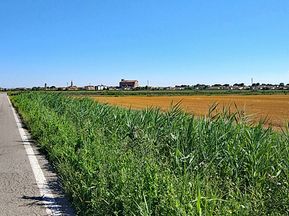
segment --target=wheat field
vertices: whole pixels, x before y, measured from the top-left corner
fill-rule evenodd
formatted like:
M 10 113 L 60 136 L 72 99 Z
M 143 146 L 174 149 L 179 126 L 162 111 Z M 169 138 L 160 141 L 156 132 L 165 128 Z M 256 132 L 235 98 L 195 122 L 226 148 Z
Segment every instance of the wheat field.
M 235 111 L 236 107 L 240 110 L 244 111 L 249 117 L 251 119 L 256 122 L 262 119 L 266 119 L 266 126 L 270 125 L 276 128 L 284 127 L 289 120 L 289 95 L 227 95 L 223 96 L 148 96 L 125 96 L 121 97 L 93 96 L 94 99 L 100 102 L 135 109 L 143 109 L 147 107 L 157 107 L 164 111 L 168 110 L 171 106 L 172 103 L 175 104 L 179 102 L 182 109 L 187 112 L 199 116 L 203 116 L 207 114 L 210 106 L 217 102 L 219 106 L 219 110 L 225 107 L 231 107 L 232 111 Z

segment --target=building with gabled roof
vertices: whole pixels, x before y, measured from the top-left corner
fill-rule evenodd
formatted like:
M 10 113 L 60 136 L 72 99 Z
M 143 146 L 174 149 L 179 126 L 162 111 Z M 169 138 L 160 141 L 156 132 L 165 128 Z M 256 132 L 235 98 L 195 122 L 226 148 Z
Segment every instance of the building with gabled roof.
M 119 87 L 123 89 L 131 89 L 135 88 L 139 86 L 138 80 L 129 80 L 121 79 L 120 84 L 119 82 Z

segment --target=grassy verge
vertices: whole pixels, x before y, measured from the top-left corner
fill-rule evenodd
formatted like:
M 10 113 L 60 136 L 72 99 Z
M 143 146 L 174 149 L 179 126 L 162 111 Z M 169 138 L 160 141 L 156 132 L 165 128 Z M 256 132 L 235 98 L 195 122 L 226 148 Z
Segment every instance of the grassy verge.
M 114 97 L 125 96 L 184 96 L 189 95 L 187 96 L 200 95 L 208 96 L 225 95 L 285 95 L 289 94 L 289 90 L 114 90 L 92 91 L 85 91 L 81 90 L 75 91 L 54 91 L 35 91 L 33 92 L 58 93 L 62 93 L 66 95 L 79 96 L 110 96 Z M 12 91 L 9 93 L 15 95 L 24 91 Z
M 209 119 L 197 119 L 180 111 L 177 107 L 173 107 L 167 114 L 155 109 L 149 109 L 141 111 L 128 110 L 97 103 L 89 99 L 74 99 L 58 94 L 32 93 L 25 93 L 12 96 L 12 101 L 19 111 L 28 127 L 33 137 L 48 156 L 50 160 L 55 166 L 61 178 L 64 188 L 79 215 L 241 215 L 285 215 L 289 213 L 289 178 L 288 162 L 289 154 L 289 135 L 288 130 L 281 133 L 273 132 L 270 128 L 265 130 L 261 124 L 250 128 L 243 123 L 241 115 L 224 113 Z
M 121 96 L 182 96 L 189 95 L 187 96 L 196 95 L 214 96 L 217 95 L 269 95 L 282 94 L 287 95 L 289 92 L 289 90 L 151 90 L 147 91 L 143 90 L 120 90 L 118 91 L 107 90 L 103 91 L 63 91 L 62 93 L 69 95 L 86 96 Z

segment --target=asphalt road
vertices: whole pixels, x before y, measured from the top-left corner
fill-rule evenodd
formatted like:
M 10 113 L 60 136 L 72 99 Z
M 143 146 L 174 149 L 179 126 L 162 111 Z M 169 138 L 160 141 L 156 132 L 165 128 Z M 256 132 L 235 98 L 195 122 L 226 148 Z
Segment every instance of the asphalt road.
M 33 173 L 27 153 L 25 150 L 22 138 L 19 131 L 12 109 L 6 93 L 0 93 L 0 215 L 3 216 L 7 215 L 11 216 L 28 215 L 26 216 L 35 215 L 48 215 L 47 206 L 42 195 L 40 195 L 40 191 Z M 44 156 L 40 154 L 36 147 L 32 145 L 33 150 L 43 173 L 53 193 L 60 210 L 57 215 L 74 215 L 72 210 L 69 205 L 69 204 L 61 191 L 56 174 L 55 174 Z

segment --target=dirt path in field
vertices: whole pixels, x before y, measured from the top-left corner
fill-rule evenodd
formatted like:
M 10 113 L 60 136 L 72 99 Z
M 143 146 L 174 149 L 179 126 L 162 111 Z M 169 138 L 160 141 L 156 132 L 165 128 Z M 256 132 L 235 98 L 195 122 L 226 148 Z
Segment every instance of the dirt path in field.
M 261 119 L 267 118 L 267 124 L 277 128 L 284 127 L 285 124 L 289 122 L 289 95 L 250 95 L 246 96 L 242 95 L 227 95 L 225 96 L 131 96 L 115 97 L 97 96 L 93 96 L 94 99 L 102 103 L 106 103 L 136 109 L 142 109 L 148 107 L 158 107 L 165 111 L 169 109 L 172 103 L 177 103 L 181 101 L 181 106 L 185 111 L 198 116 L 203 116 L 207 114 L 210 106 L 214 103 L 218 103 L 220 108 L 224 106 L 231 106 L 233 111 L 236 103 L 239 110 L 243 110 L 248 115 L 250 115 L 255 122 Z

